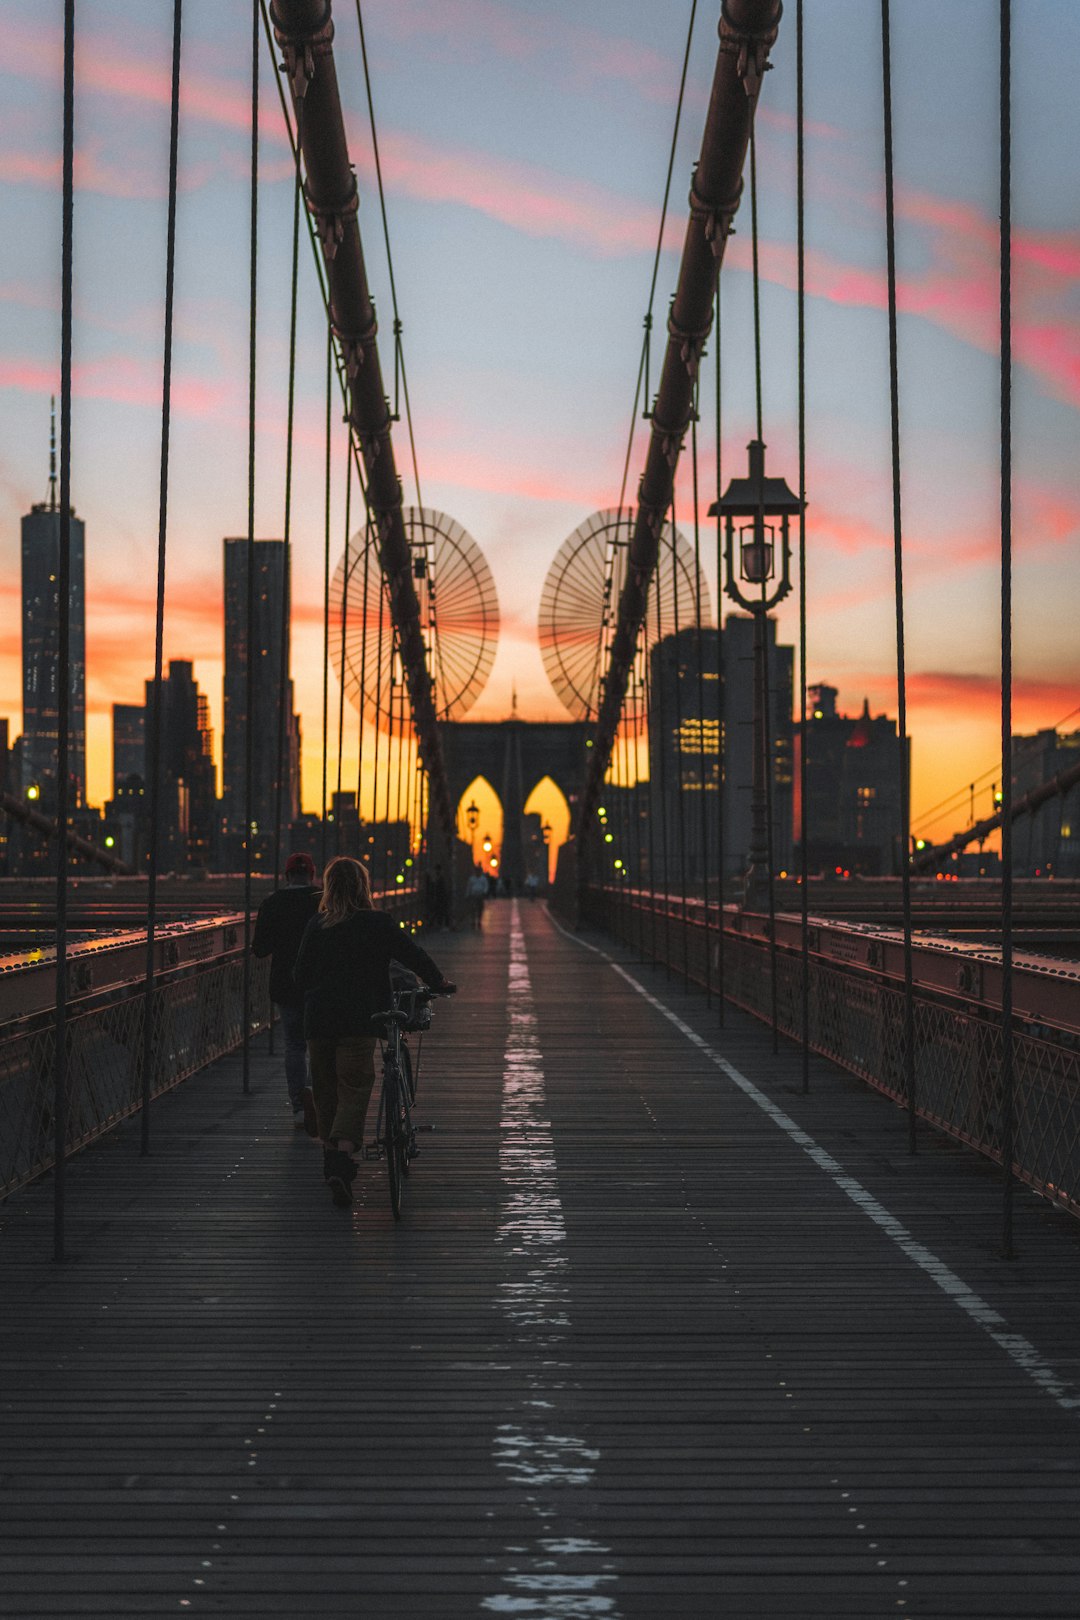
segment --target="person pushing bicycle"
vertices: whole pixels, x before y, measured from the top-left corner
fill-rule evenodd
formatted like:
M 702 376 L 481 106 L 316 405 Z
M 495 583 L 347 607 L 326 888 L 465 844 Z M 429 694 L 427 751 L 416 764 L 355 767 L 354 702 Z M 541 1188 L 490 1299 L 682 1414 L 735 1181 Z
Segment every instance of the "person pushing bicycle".
M 346 1207 L 352 1203 L 351 1186 L 358 1169 L 354 1155 L 363 1145 L 365 1117 L 375 1077 L 376 1040 L 371 1019 L 392 1004 L 390 965 L 394 960 L 415 972 L 430 988 L 447 995 L 457 991 L 428 954 L 390 913 L 373 908 L 369 871 L 360 861 L 341 855 L 327 864 L 319 909 L 304 931 L 294 969 L 294 981 L 304 996 L 304 1029 L 311 1071 L 311 1089 L 304 1095 L 308 1133 L 321 1139 L 324 1147 L 324 1176 L 336 1205 Z

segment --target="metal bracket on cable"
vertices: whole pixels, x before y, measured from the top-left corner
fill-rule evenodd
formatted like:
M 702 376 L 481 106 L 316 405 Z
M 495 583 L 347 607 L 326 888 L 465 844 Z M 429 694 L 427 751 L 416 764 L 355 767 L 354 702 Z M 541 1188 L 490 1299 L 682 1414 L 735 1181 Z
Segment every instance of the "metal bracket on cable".
M 274 3 L 270 1 L 270 19 L 282 51 L 284 66 L 294 98 L 298 101 L 304 97 L 309 84 L 315 76 L 317 55 L 331 54 L 334 29 L 331 14 L 331 0 L 325 0 L 322 16 L 311 28 L 297 31 L 287 29 L 276 14 Z
M 675 321 L 673 312 L 669 315 L 667 325 L 669 334 L 679 345 L 680 356 L 690 376 L 696 378 L 700 362 L 712 325 L 710 309 L 710 320 L 704 328 L 693 330 L 683 328 Z
M 771 25 L 759 30 L 741 28 L 729 17 L 729 0 L 723 0 L 719 29 L 721 51 L 736 56 L 736 68 L 749 100 L 756 103 L 764 73 L 773 66 L 768 60 L 769 52 L 777 37 L 781 6 L 777 6 L 775 20 Z
M 653 432 L 659 436 L 661 452 L 669 466 L 674 469 L 678 461 L 682 446 L 689 423 L 689 419 L 677 428 L 663 423 L 656 415 L 654 410 L 652 421 Z
M 338 247 L 344 238 L 347 223 L 358 217 L 359 199 L 355 173 L 351 173 L 351 191 L 347 198 L 336 206 L 319 205 L 313 202 L 307 181 L 304 186 L 305 201 L 308 211 L 314 220 L 326 260 L 332 260 L 336 255 Z
M 727 236 L 733 232 L 733 222 L 741 200 L 743 184 L 740 180 L 738 189 L 733 198 L 719 203 L 711 203 L 696 191 L 696 176 L 689 193 L 689 203 L 692 220 L 704 222 L 706 240 L 709 244 L 715 258 L 719 258 L 723 251 Z
M 372 305 L 372 318 L 370 324 L 360 332 L 348 333 L 331 321 L 332 333 L 337 342 L 345 367 L 347 378 L 351 385 L 364 363 L 366 351 L 375 347 L 377 336 L 377 323 Z
M 373 465 L 382 453 L 384 442 L 389 444 L 391 433 L 391 420 L 388 413 L 387 418 L 375 428 L 367 430 L 355 427 L 362 456 L 366 464 Z M 376 525 L 382 540 L 384 521 L 387 531 L 393 526 L 391 512 L 374 508 Z

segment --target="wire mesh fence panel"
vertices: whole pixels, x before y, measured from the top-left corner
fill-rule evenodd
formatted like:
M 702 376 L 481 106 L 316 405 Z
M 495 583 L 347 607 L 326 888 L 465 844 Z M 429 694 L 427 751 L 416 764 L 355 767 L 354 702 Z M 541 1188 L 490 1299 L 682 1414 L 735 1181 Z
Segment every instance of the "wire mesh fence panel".
M 87 1144 L 140 1107 L 142 1091 L 143 1031 L 147 1003 L 140 984 L 127 984 L 103 996 L 72 1004 L 67 1026 L 67 1144 L 69 1151 Z M 160 1094 L 240 1045 L 243 1032 L 243 961 L 239 952 L 158 977 L 152 1003 L 151 1096 Z M 0 1194 L 5 1194 L 48 1169 L 54 1161 L 54 1028 L 50 1017 L 11 1027 L 0 1037 Z M 251 963 L 251 1033 L 267 1027 L 269 1017 L 269 960 Z
M 1000 1163 L 1002 1156 L 1001 1039 L 1000 1014 L 992 1005 L 915 990 L 915 1109 L 927 1122 Z M 726 998 L 766 1023 L 773 1017 L 769 944 L 729 929 L 707 932 L 700 914 L 660 895 L 654 909 L 648 895 L 590 888 L 583 897 L 582 920 L 637 950 L 643 937 L 658 960 L 678 972 L 688 962 L 690 978 L 700 986 L 716 985 L 722 948 Z M 1080 1215 L 1080 1043 L 1067 1031 L 1018 1025 L 1013 1036 L 1016 1093 L 1015 1174 Z M 906 1103 L 902 987 L 881 974 L 818 960 L 811 954 L 808 966 L 809 1044 L 815 1051 L 856 1074 L 900 1104 Z M 782 947 L 776 957 L 778 1029 L 789 1038 L 801 1039 L 803 966 L 802 956 Z M 706 948 L 712 952 L 706 979 Z

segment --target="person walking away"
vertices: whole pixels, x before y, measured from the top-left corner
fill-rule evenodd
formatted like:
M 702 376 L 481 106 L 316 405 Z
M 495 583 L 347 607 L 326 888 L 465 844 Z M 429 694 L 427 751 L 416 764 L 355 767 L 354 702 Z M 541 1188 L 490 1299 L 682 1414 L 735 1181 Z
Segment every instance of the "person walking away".
M 295 985 L 304 995 L 304 1025 L 311 1071 L 314 1132 L 324 1145 L 324 1176 L 336 1206 L 349 1207 L 357 1165 L 354 1156 L 363 1143 L 365 1117 L 375 1077 L 376 1041 L 370 1019 L 391 1006 L 390 966 L 393 960 L 414 971 L 429 987 L 448 994 L 456 990 L 425 951 L 388 912 L 373 909 L 369 872 L 361 862 L 342 855 L 327 864 L 318 912 L 306 926 L 294 968 Z
M 466 898 L 468 902 L 472 926 L 475 931 L 481 931 L 484 905 L 488 892 L 487 880 L 478 866 L 474 867 L 466 886 Z
M 293 969 L 305 928 L 317 911 L 321 889 L 315 880 L 315 867 L 311 856 L 305 853 L 292 853 L 284 864 L 285 885 L 267 897 L 259 908 L 251 948 L 255 958 L 271 957 L 269 988 L 271 999 L 277 1008 L 283 1032 L 285 1072 L 294 1127 L 299 1128 L 304 1124 L 304 1091 L 308 1083 L 308 1057 L 303 1025 L 303 997 L 294 983 Z

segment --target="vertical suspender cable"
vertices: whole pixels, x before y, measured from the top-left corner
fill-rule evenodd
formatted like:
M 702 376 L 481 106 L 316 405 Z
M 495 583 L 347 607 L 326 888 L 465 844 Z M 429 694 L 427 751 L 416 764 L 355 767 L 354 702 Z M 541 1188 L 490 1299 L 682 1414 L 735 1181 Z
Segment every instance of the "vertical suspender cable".
M 653 782 L 651 750 L 648 740 L 647 749 L 650 754 L 649 763 L 650 771 L 647 810 L 649 887 L 651 927 L 651 954 L 653 966 L 657 964 L 657 896 L 656 881 L 657 859 L 656 852 L 657 818 L 654 813 L 657 803 L 657 785 Z M 647 616 L 641 627 L 641 662 L 647 740 L 654 736 L 653 727 L 652 685 L 649 663 Z M 655 579 L 651 588 L 655 591 Z
M 368 621 L 369 610 L 368 597 L 372 535 L 372 521 L 369 509 L 365 524 L 363 572 L 360 666 L 358 701 L 359 720 L 358 731 L 357 792 L 357 807 L 361 833 L 365 824 L 363 808 L 363 778 L 367 665 Z
M 803 1093 L 809 1092 L 809 963 L 807 685 L 806 533 L 805 528 L 806 478 L 805 343 L 805 241 L 803 0 L 796 0 L 796 86 L 797 108 L 796 184 L 797 198 L 798 453 L 799 501 L 799 562 L 800 776 L 800 869 L 801 891 L 801 1060 Z
M 380 579 L 378 594 L 378 610 L 379 614 L 376 651 L 374 745 L 372 800 L 372 822 L 373 834 L 378 821 L 378 796 L 379 786 L 382 686 L 384 630 L 384 590 Z M 377 846 L 372 846 L 370 877 L 374 889 L 379 851 Z
M 890 27 L 889 0 L 881 0 L 883 88 L 884 150 L 886 212 L 892 486 L 897 660 L 901 883 L 903 916 L 904 999 L 903 1010 L 905 1087 L 907 1104 L 909 1152 L 916 1152 L 916 1111 L 911 901 L 909 773 L 906 707 L 906 688 L 898 367 Z
M 663 864 L 664 946 L 665 977 L 670 979 L 671 963 L 670 869 L 671 855 L 669 836 L 664 733 L 667 723 L 665 703 L 666 685 L 660 648 L 662 639 L 661 589 L 659 566 L 656 572 L 654 592 L 656 609 L 656 646 L 657 654 L 653 684 L 654 705 L 658 708 L 657 729 L 657 760 L 660 778 L 659 804 L 660 808 L 660 823 L 659 830 Z
M 333 331 L 328 325 L 326 356 L 324 496 L 324 590 L 323 623 L 321 804 L 321 864 L 324 871 L 328 860 L 328 822 L 327 818 L 328 760 L 330 594 L 332 430 L 332 392 L 334 368 Z
M 774 731 L 769 661 L 768 616 L 766 606 L 767 581 L 762 567 L 761 592 L 762 602 L 754 637 L 761 637 L 759 668 L 757 672 L 762 716 L 761 741 L 766 803 L 766 852 L 770 973 L 770 994 L 772 1049 L 778 1051 L 777 960 L 775 914 L 774 787 Z M 751 187 L 753 315 L 754 341 L 756 429 L 758 441 L 763 441 L 763 403 L 759 255 L 756 160 L 756 123 L 751 121 L 749 144 Z
M 699 740 L 699 798 L 700 802 L 699 831 L 701 847 L 702 915 L 706 1004 L 712 1005 L 708 859 L 707 766 L 704 691 L 704 628 L 702 618 L 702 588 L 699 506 L 699 479 L 697 431 L 699 397 L 695 388 L 695 402 L 691 420 L 692 479 L 697 667 L 697 693 Z
M 718 643 L 717 662 L 719 722 L 718 743 L 719 747 L 717 813 L 717 907 L 718 911 L 717 1002 L 720 1026 L 725 1023 L 725 837 L 725 796 L 727 789 L 726 756 L 726 688 L 722 602 L 723 582 L 723 521 L 719 505 L 722 495 L 722 359 L 721 285 L 718 277 L 715 299 L 715 467 L 717 512 L 716 527 L 716 558 Z
M 1013 936 L 1012 805 L 1012 450 L 1011 368 L 1011 0 L 1000 0 L 1000 316 L 1001 684 L 1002 898 L 1002 995 L 1001 1018 L 1002 1052 L 1001 1093 L 1002 1099 L 1003 1217 L 1003 1252 L 1008 1259 L 1014 1256 L 1013 1234 L 1015 1102 L 1013 1052 Z
M 342 788 L 342 778 L 347 637 L 349 590 L 350 582 L 350 537 L 352 469 L 352 438 L 351 427 L 347 427 L 348 437 L 346 456 L 345 527 L 345 536 L 341 609 L 340 680 L 337 746 L 337 791 L 340 796 Z
M 676 792 L 680 879 L 680 896 L 683 946 L 683 975 L 684 989 L 689 990 L 689 954 L 687 904 L 687 860 L 683 766 L 683 738 L 682 665 L 680 639 L 679 592 L 676 509 L 675 495 L 673 490 L 671 509 L 671 559 L 673 602 L 673 633 L 675 704 L 674 724 L 676 771 Z
M 275 782 L 274 876 L 280 882 L 288 693 L 289 644 L 291 597 L 291 507 L 294 435 L 298 286 L 299 234 L 302 188 L 301 143 L 298 137 L 295 146 L 295 172 L 293 210 L 286 446 L 283 541 L 283 569 L 280 628 L 280 659 L 278 675 L 278 701 Z M 298 126 L 303 120 L 303 99 L 297 103 Z
M 61 416 L 59 545 L 57 592 L 58 607 L 57 692 L 57 841 L 54 1054 L 54 1092 L 53 1115 L 54 1150 L 53 1257 L 59 1262 L 65 1260 L 64 1215 L 68 1067 L 67 1062 L 67 830 L 70 794 L 69 771 L 70 680 L 71 427 L 72 281 L 73 251 L 74 50 L 75 0 L 65 0 L 64 22 L 62 205 Z
M 244 875 L 244 949 L 242 979 L 243 1024 L 242 1041 L 242 1087 L 245 1094 L 250 1091 L 251 961 L 252 858 L 254 705 L 255 501 L 257 270 L 258 189 L 259 0 L 253 0 L 250 189 L 248 472 L 248 501 L 246 558 L 245 673 Z
M 154 1058 L 154 958 L 159 850 L 164 604 L 165 594 L 175 253 L 182 0 L 174 0 L 172 62 L 163 357 L 163 371 L 155 623 L 155 659 L 149 742 L 150 831 L 141 1072 L 141 1154 L 147 1155 L 150 1147 L 150 1104 Z

